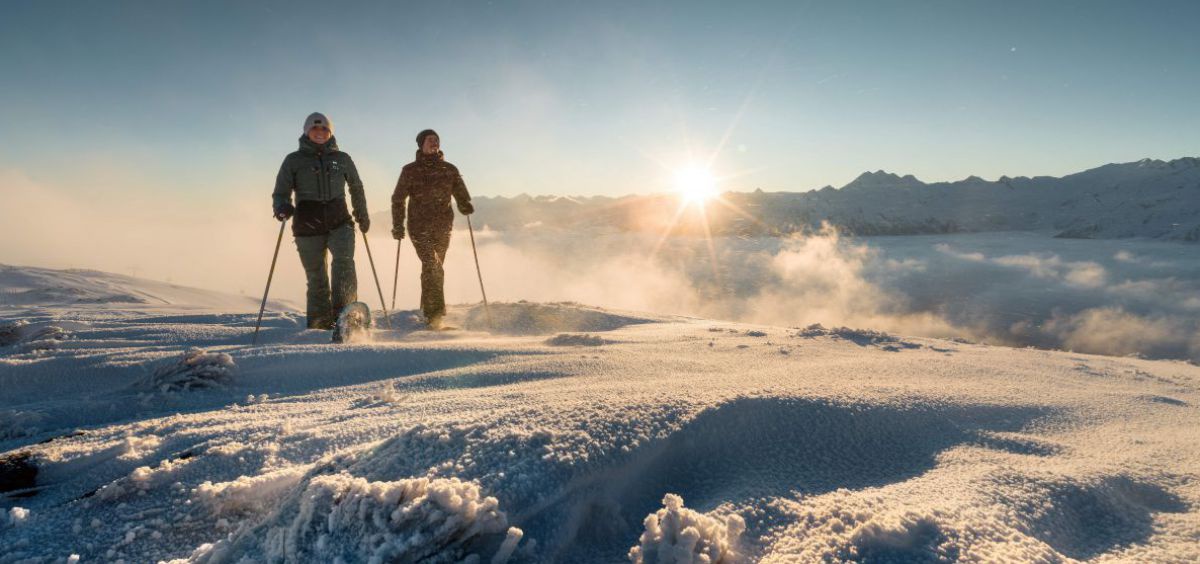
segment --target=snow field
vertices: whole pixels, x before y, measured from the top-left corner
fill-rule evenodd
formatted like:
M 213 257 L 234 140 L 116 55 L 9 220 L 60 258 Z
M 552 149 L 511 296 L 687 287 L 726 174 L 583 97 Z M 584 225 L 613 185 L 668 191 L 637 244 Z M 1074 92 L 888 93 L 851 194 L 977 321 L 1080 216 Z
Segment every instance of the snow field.
M 20 506 L 21 525 L 0 528 L 0 562 L 34 559 L 239 561 L 405 561 L 422 557 L 485 562 L 594 562 L 847 561 L 851 562 L 1130 561 L 1185 562 L 1200 558 L 1194 539 L 1200 534 L 1198 367 L 1184 363 L 1001 348 L 843 328 L 784 328 L 614 312 L 571 304 L 493 304 L 491 327 L 482 308 L 452 307 L 450 321 L 462 331 L 418 332 L 396 313 L 396 331 L 377 331 L 371 343 L 334 347 L 282 315 L 271 319 L 263 346 L 247 347 L 254 315 L 127 311 L 109 308 L 40 311 L 38 323 L 73 324 L 68 346 L 37 354 L 4 350 L 0 409 L 39 419 L 0 441 L 0 459 L 24 454 L 37 468 L 36 496 L 0 499 L 5 515 Z M 138 381 L 201 356 L 229 360 L 237 367 L 220 386 L 138 387 Z M 204 352 L 187 352 L 192 335 L 202 335 Z

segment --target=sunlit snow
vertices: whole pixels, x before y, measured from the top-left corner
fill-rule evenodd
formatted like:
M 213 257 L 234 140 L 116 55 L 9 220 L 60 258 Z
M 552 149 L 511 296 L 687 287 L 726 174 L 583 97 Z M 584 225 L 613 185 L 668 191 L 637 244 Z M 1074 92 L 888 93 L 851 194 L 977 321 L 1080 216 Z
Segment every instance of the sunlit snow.
M 754 325 L 552 302 L 492 304 L 491 325 L 481 305 L 452 305 L 447 321 L 458 331 L 424 332 L 410 310 L 393 313 L 393 331 L 377 329 L 370 343 L 331 345 L 328 332 L 305 330 L 301 313 L 269 309 L 258 347 L 249 346 L 257 310 L 254 300 L 180 289 L 156 302 L 164 288 L 126 277 L 76 271 L 57 279 L 57 294 L 85 299 L 15 303 L 0 310 L 0 524 L 0 561 L 78 561 L 324 562 L 911 562 L 1188 562 L 1200 559 L 1200 410 L 1200 368 L 1189 362 L 1103 356 L 904 336 L 868 327 Z M 136 300 L 103 300 L 99 291 Z M 1071 267 L 1049 264 L 1057 277 Z

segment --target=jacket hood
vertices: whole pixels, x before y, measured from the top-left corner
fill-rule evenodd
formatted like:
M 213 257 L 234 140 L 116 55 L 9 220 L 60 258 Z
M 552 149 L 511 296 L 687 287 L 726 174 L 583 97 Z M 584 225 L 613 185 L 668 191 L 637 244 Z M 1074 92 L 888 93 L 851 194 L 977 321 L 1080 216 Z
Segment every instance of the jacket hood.
M 328 141 L 322 145 L 318 145 L 309 140 L 307 135 L 302 135 L 299 139 L 299 150 L 315 154 L 320 154 L 324 152 L 340 151 L 339 150 L 335 137 L 331 135 Z

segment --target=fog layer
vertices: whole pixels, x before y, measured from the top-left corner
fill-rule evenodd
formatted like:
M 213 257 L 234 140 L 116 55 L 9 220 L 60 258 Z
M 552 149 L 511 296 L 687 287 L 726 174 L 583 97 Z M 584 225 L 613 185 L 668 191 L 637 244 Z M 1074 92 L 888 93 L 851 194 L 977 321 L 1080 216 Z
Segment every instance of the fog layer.
M 1200 251 L 1195 245 L 1131 240 L 1061 240 L 1033 233 L 847 238 L 830 229 L 801 237 L 749 239 L 715 238 L 710 246 L 703 238 L 669 238 L 663 241 L 644 235 L 540 232 L 535 228 L 525 232 L 477 233 L 481 264 L 491 300 L 575 301 L 604 306 L 787 326 L 844 325 L 914 335 L 960 338 L 1005 345 L 1066 349 L 1107 354 L 1200 359 Z M 477 302 L 479 290 L 464 233 L 458 233 L 447 263 L 451 299 Z
M 789 326 L 817 323 L 875 329 L 903 334 L 961 338 L 1000 344 L 1068 349 L 1087 352 L 1200 360 L 1200 249 L 1193 244 L 1124 240 L 1062 240 L 1031 233 L 847 238 L 832 230 L 783 238 L 677 237 L 550 228 L 533 224 L 516 230 L 494 231 L 478 216 L 476 236 L 487 296 L 494 301 L 572 301 L 599 306 Z M 62 186 L 48 186 L 12 169 L 0 172 L 7 200 L 0 213 L 5 235 L 0 241 L 0 263 L 58 268 L 91 268 L 252 296 L 261 296 L 280 224 L 271 220 L 267 192 L 218 201 L 199 197 L 186 201 L 143 187 L 118 200 Z M 446 263 L 448 300 L 460 303 L 479 301 L 480 291 L 464 221 L 459 216 Z M 289 230 L 284 233 L 271 296 L 303 307 L 304 278 Z M 390 305 L 397 247 L 386 225 L 376 224 L 369 237 L 385 301 Z M 395 308 L 414 311 L 419 303 L 418 264 L 407 240 L 401 244 Z M 360 298 L 377 308 L 379 297 L 361 235 L 356 253 Z

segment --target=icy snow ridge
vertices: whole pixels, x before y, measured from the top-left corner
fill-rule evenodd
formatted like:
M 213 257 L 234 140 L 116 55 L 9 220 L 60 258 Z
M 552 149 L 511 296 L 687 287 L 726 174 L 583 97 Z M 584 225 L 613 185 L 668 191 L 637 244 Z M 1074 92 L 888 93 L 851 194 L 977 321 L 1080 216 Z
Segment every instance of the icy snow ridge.
M 61 327 L 54 325 L 33 325 L 22 318 L 14 321 L 0 325 L 0 347 L 15 346 L 18 353 L 40 353 L 56 349 L 62 341 L 72 338 L 71 334 Z
M 736 551 L 740 536 L 745 529 L 745 521 L 740 516 L 732 515 L 723 519 L 713 518 L 686 508 L 681 497 L 668 493 L 663 499 L 664 508 L 646 517 L 644 522 L 645 530 L 636 546 L 630 549 L 629 558 L 635 564 L 735 564 L 745 559 Z
M 19 319 L 11 322 L 0 324 L 0 347 L 5 347 L 17 344 L 21 341 L 21 331 L 24 326 L 28 325 L 28 322 L 22 319 Z
M 289 562 L 460 562 L 469 557 L 500 556 L 490 562 L 501 564 L 508 559 L 521 535 L 520 529 L 511 529 L 495 498 L 483 496 L 477 485 L 459 480 L 418 478 L 387 482 L 372 482 L 343 473 L 316 476 L 288 499 L 268 519 L 267 523 L 215 544 L 202 546 L 193 553 L 189 561 L 203 563 L 236 562 L 246 557 Z
M 561 333 L 546 340 L 546 344 L 552 346 L 601 346 L 609 342 L 601 337 L 588 334 L 579 334 Z
M 194 490 L 192 499 L 211 510 L 214 515 L 223 517 L 255 514 L 264 512 L 272 507 L 293 488 L 300 483 L 307 469 L 303 466 L 295 466 L 255 476 L 243 476 L 231 482 L 213 483 L 207 480 Z
M 174 362 L 159 366 L 151 376 L 137 383 L 137 387 L 158 391 L 163 393 L 196 389 L 220 387 L 230 382 L 237 367 L 230 355 L 226 353 L 211 353 L 199 348 L 191 348 Z
M 648 316 L 623 315 L 608 311 L 569 303 L 557 304 L 521 303 L 494 303 L 490 305 L 491 323 L 485 308 L 474 308 L 470 310 L 463 324 L 463 328 L 515 335 L 542 335 L 563 332 L 594 332 L 611 331 L 630 325 L 650 322 L 655 320 Z

